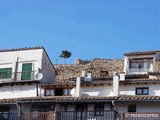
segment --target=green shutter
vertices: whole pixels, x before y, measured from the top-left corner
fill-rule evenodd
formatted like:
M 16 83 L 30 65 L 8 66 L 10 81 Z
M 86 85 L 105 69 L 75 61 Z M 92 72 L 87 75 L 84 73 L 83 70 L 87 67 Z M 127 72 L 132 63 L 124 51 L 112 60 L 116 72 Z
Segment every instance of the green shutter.
M 32 63 L 25 63 L 27 64 L 23 64 L 22 67 L 22 73 L 21 80 L 31 80 L 31 75 L 32 67 Z
M 12 70 L 12 68 L 0 68 L 0 79 L 7 79 L 11 78 Z

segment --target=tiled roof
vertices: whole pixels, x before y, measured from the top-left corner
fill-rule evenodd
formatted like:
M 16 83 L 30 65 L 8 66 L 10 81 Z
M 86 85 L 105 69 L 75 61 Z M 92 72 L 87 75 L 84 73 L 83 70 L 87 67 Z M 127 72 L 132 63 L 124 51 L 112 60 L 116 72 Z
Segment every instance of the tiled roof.
M 125 75 L 126 80 L 127 79 L 131 79 L 132 78 L 136 79 L 141 78 L 139 79 L 145 78 L 149 78 L 149 75 L 147 74 L 132 74 L 130 75 Z
M 94 102 L 98 101 L 96 102 L 103 101 L 107 101 L 116 100 L 117 97 L 72 97 L 58 96 L 50 96 L 48 97 L 38 97 L 32 98 L 20 99 L 16 100 L 20 103 L 24 103 L 37 102 Z
M 160 79 L 151 79 L 147 78 L 149 79 L 127 79 L 124 81 L 120 81 L 126 83 L 130 83 L 143 82 L 148 82 L 146 83 L 151 82 L 160 82 Z
M 13 49 L 15 48 L 11 49 L 1 49 L 0 52 L 4 52 L 15 51 L 28 50 L 40 49 L 44 49 L 44 47 L 42 46 L 37 46 L 33 47 L 27 47 L 21 48 L 17 48 Z
M 0 82 L 0 86 L 5 85 L 9 85 L 20 84 L 24 84 L 28 83 L 29 84 L 34 83 L 38 83 L 40 81 L 34 80 L 26 80 L 24 81 L 10 81 L 4 82 Z
M 138 55 L 142 55 L 155 54 L 158 52 L 160 52 L 160 50 L 152 50 L 148 51 L 143 51 L 131 52 L 123 54 L 126 56 Z
M 82 79 L 81 84 L 82 85 L 90 85 L 95 84 L 93 85 L 97 84 L 95 85 L 102 84 L 111 84 L 113 80 L 113 78 L 107 78 L 109 79 L 105 79 L 93 80 L 90 82 L 84 82 Z M 64 84 L 64 86 L 68 85 L 75 86 L 76 84 L 76 80 L 72 81 L 66 80 L 68 81 L 59 81 L 55 82 L 52 84 L 45 84 L 41 86 L 63 86 Z
M 160 75 L 160 71 L 156 71 L 154 72 L 148 72 L 149 75 Z
M 65 96 L 67 97 L 63 96 L 55 96 L 39 97 L 32 97 L 24 98 L 8 99 L 2 99 L 0 100 L 0 104 L 7 104 L 24 103 L 40 103 L 44 102 L 48 103 L 53 102 L 59 103 L 68 102 L 111 102 L 113 100 L 117 102 L 123 102 L 128 101 L 137 102 L 135 101 L 140 102 L 160 102 L 160 96 L 140 96 L 126 95 L 122 95 L 120 96 L 116 96 L 100 97 L 73 97 Z
M 23 103 L 30 102 L 98 102 L 103 101 L 103 102 L 115 100 L 113 101 L 144 101 L 142 102 L 149 101 L 160 101 L 160 96 L 136 96 L 126 95 L 122 95 L 120 96 L 116 96 L 100 97 L 63 97 L 65 96 L 58 97 L 54 96 L 50 97 L 52 96 L 48 97 L 44 97 L 30 98 L 22 99 L 20 100 L 19 98 L 18 102 L 22 103 L 25 102 Z
M 13 99 L 9 98 L 11 99 L 0 99 L 0 104 L 13 104 L 17 103 L 17 99 Z
M 120 72 L 124 71 L 123 70 L 123 68 L 124 64 L 123 66 L 124 61 L 123 60 L 115 59 L 116 60 L 110 59 L 95 59 L 85 64 L 78 64 L 62 65 L 54 65 L 56 70 L 57 75 L 56 76 L 56 80 L 59 81 L 66 81 L 71 80 L 76 78 L 76 76 L 81 76 L 81 72 L 84 71 L 85 71 L 85 74 L 90 73 L 91 73 L 93 79 L 106 79 L 113 76 L 113 71 Z

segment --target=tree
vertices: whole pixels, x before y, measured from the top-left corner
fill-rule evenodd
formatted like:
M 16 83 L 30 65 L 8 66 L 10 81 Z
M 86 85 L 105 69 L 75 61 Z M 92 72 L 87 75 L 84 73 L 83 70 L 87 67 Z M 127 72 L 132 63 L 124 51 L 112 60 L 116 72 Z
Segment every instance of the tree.
M 72 55 L 71 52 L 70 52 L 67 50 L 62 50 L 61 55 L 58 57 L 63 57 L 64 59 L 64 64 L 66 64 L 66 60 L 65 59 L 70 57 Z

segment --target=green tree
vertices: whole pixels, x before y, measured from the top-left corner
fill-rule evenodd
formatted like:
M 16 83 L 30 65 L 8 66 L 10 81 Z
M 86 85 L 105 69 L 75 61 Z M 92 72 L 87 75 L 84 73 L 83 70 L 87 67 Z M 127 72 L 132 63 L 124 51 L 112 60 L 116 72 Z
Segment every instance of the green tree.
M 67 50 L 62 50 L 61 54 L 62 55 L 58 56 L 64 58 L 64 64 L 66 64 L 66 58 L 67 58 L 71 57 L 72 53 Z

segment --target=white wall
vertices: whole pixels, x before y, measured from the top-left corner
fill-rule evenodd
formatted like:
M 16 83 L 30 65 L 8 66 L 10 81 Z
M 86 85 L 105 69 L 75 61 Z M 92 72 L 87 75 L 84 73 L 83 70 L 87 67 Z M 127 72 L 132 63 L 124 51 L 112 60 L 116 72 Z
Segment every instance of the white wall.
M 30 50 L 14 51 L 4 52 L 0 52 L 0 68 L 10 68 L 11 66 L 13 74 L 15 72 L 15 68 L 17 60 L 17 56 L 18 58 L 18 68 L 16 72 L 22 72 L 22 64 L 25 63 L 32 63 L 33 67 L 32 65 L 32 70 L 34 71 L 36 70 L 37 72 L 38 68 L 41 68 L 42 55 L 43 49 L 33 49 L 35 50 Z M 21 77 L 19 76 L 21 75 L 17 75 L 17 81 L 19 81 Z M 3 81 L 3 79 L 0 79 L 0 81 Z M 11 79 L 13 80 L 13 75 Z
M 156 84 L 150 83 L 148 84 L 134 84 L 128 85 L 130 84 L 124 85 L 125 84 L 120 84 L 119 89 L 119 95 L 136 95 L 136 87 L 149 87 L 149 95 L 156 96 L 160 96 L 160 87 L 159 89 L 160 84 Z M 81 87 L 81 91 L 82 97 L 91 97 L 96 96 L 100 97 L 113 96 L 113 90 L 112 85 L 110 86 L 105 85 L 107 86 L 93 86 Z
M 0 99 L 14 98 L 25 97 L 36 97 L 37 95 L 36 84 L 32 84 L 30 85 L 27 84 L 23 85 L 12 85 L 14 86 L 7 85 L 9 86 L 5 85 L 2 87 L 0 87 Z
M 113 92 L 112 90 L 112 86 L 94 86 L 90 87 L 88 86 L 86 87 L 81 87 L 81 92 L 83 97 L 98 96 L 100 97 L 105 96 L 112 96 Z
M 43 75 L 42 83 L 44 81 L 48 83 L 53 83 L 55 80 L 55 71 L 51 62 L 47 56 L 47 55 L 43 50 L 42 63 L 42 68 L 41 66 Z
M 34 72 L 32 76 L 32 80 L 35 79 L 35 75 L 37 74 L 39 68 L 43 71 L 41 71 L 43 74 L 43 80 L 41 81 L 44 81 L 48 83 L 53 83 L 53 82 L 55 78 L 55 71 L 46 53 L 43 49 L 34 49 L 30 50 L 24 50 L 16 51 L 0 52 L 0 68 L 12 68 L 12 73 L 14 73 L 15 71 L 16 62 L 18 57 L 18 68 L 16 72 L 23 72 L 22 71 L 22 64 L 25 63 L 32 63 L 32 69 Z M 14 74 L 13 75 L 11 79 L 1 79 L 0 78 L 0 82 L 2 82 L 9 81 L 9 80 L 13 81 L 14 75 Z M 17 79 L 15 80 L 20 81 L 21 79 L 21 74 L 18 73 L 17 75 Z
M 137 87 L 149 87 L 149 95 L 158 96 L 160 96 L 160 90 L 159 86 L 160 86 L 159 84 L 137 84 L 139 85 L 135 84 L 127 85 L 123 85 L 121 84 L 119 88 L 120 90 L 120 95 L 135 95 L 136 93 L 135 94 L 136 88 Z

